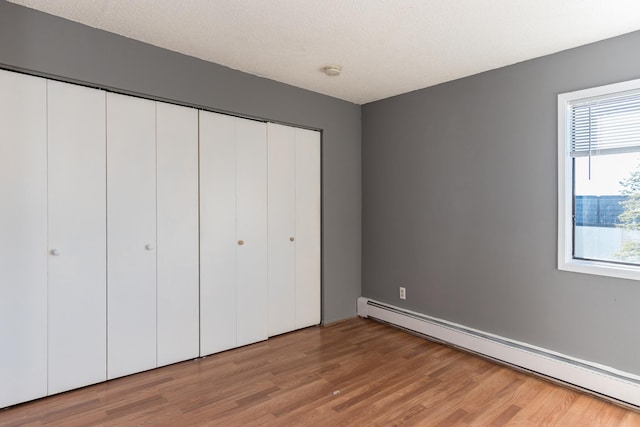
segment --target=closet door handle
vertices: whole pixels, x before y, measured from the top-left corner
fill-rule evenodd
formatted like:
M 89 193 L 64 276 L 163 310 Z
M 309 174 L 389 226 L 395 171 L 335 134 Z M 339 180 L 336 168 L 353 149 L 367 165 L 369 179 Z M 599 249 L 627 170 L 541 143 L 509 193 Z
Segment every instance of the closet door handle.
M 292 243 L 293 241 L 294 243 L 295 239 L 294 237 L 290 237 L 289 239 Z
M 154 245 L 150 244 L 146 244 L 145 247 L 145 249 L 149 251 L 154 250 Z
M 244 240 L 238 240 L 237 244 L 240 246 L 244 245 Z
M 58 249 L 51 249 L 50 252 L 51 255 L 54 256 L 59 256 L 61 255 L 61 251 Z

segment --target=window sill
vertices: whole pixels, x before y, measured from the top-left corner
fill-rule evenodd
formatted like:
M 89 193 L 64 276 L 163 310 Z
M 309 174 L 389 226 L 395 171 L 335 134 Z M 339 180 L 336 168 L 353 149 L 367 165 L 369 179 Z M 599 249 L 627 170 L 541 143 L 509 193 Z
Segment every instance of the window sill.
M 567 261 L 558 265 L 558 269 L 562 271 L 566 271 L 619 278 L 634 280 L 640 280 L 640 266 L 620 265 L 603 262 L 594 261 L 578 260 L 572 259 L 574 260 Z

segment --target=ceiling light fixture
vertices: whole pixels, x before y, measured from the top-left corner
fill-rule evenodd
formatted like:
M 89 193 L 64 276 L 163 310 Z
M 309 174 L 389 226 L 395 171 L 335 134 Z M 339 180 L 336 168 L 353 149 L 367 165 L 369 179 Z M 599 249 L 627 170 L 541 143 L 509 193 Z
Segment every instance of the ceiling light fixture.
M 324 73 L 328 76 L 339 76 L 341 72 L 342 68 L 341 66 L 337 65 L 328 65 L 323 68 Z

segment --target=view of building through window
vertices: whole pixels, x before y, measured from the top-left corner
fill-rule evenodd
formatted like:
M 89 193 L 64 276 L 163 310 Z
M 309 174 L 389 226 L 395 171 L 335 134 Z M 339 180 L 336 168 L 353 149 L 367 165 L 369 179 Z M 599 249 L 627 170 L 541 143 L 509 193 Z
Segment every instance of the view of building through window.
M 636 264 L 640 264 L 640 152 L 587 156 L 574 158 L 574 254 L 574 258 Z

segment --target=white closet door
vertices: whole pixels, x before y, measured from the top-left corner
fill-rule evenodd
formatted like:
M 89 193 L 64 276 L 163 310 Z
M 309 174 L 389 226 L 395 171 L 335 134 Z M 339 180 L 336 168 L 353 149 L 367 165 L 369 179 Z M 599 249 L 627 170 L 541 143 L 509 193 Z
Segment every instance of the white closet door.
M 319 324 L 321 319 L 321 155 L 320 132 L 302 129 L 296 129 L 296 279 L 296 329 Z
M 108 286 L 108 379 L 114 378 L 156 367 L 156 219 L 155 102 L 147 100 L 109 93 L 107 97 L 107 208 Z
M 236 236 L 238 243 L 236 248 L 237 282 L 237 345 L 239 346 L 267 339 L 268 331 L 267 258 L 268 249 L 267 242 L 267 165 L 266 124 L 250 120 L 236 119 L 236 145 L 237 227 Z
M 48 80 L 48 136 L 49 156 L 48 180 L 49 261 L 48 328 L 48 393 L 52 394 L 106 380 L 106 215 L 105 92 L 97 90 Z
M 158 365 L 162 366 L 199 356 L 199 301 L 198 238 L 198 113 L 195 109 L 157 102 L 157 311 L 157 345 Z
M 273 336 L 296 329 L 296 288 L 295 281 L 296 245 L 295 241 L 296 231 L 295 217 L 296 207 L 295 197 L 296 187 L 295 144 L 295 128 L 276 124 L 268 123 L 268 256 L 269 336 Z
M 266 124 L 207 112 L 200 112 L 201 266 L 201 354 L 205 355 L 262 340 L 267 338 L 267 269 L 266 140 Z
M 229 116 L 200 111 L 200 249 L 200 355 L 206 355 L 236 347 L 237 316 L 236 277 L 236 169 L 235 151 L 236 119 Z
M 47 186 L 46 80 L 0 70 L 0 162 L 0 199 L 2 203 L 0 216 L 0 408 L 17 403 L 41 397 L 47 394 Z

